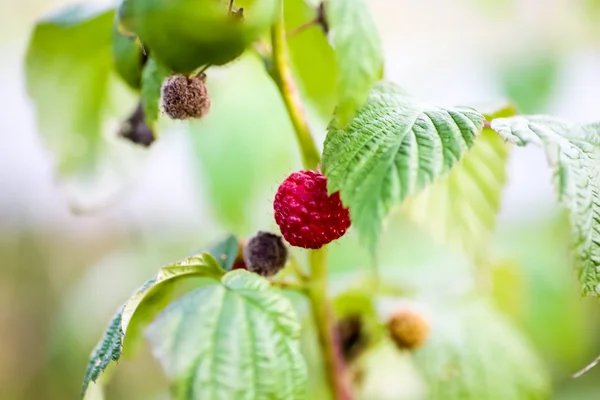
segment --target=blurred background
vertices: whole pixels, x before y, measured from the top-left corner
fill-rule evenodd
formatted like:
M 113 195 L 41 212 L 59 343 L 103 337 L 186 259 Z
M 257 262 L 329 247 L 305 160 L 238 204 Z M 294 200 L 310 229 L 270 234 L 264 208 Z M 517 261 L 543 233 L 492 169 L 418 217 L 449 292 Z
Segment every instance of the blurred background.
M 117 190 L 103 197 L 94 193 L 77 205 L 69 191 L 56 183 L 54 160 L 37 133 L 35 113 L 25 91 L 23 60 L 34 21 L 72 0 L 3 0 L 0 5 L 0 396 L 4 399 L 76 399 L 88 356 L 116 307 L 161 265 L 183 257 L 232 231 L 242 237 L 260 229 L 275 229 L 269 204 L 280 180 L 300 165 L 294 138 L 277 93 L 258 61 L 250 56 L 214 73 L 211 84 L 214 109 L 207 120 L 194 125 L 172 124 L 143 160 L 135 165 L 126 191 Z M 578 121 L 600 121 L 600 0 L 370 0 L 370 5 L 383 37 L 387 77 L 418 96 L 441 105 L 471 105 L 511 98 L 523 113 L 551 113 Z M 581 298 L 569 256 L 569 232 L 565 216 L 556 205 L 544 156 L 534 149 L 513 149 L 509 165 L 509 177 L 493 251 L 498 264 L 493 277 L 493 297 L 499 307 L 523 330 L 552 373 L 555 399 L 596 399 L 600 397 L 600 368 L 576 381 L 569 377 L 600 353 L 600 314 L 597 301 Z M 392 217 L 379 252 L 382 269 L 399 280 L 426 281 L 435 288 L 459 286 L 469 279 L 469 270 L 431 256 L 431 241 L 398 215 Z M 166 384 L 146 348 L 136 360 L 122 360 L 108 390 L 108 399 L 147 399 L 167 397 Z M 332 247 L 332 270 L 337 277 L 369 267 L 369 255 L 357 245 L 357 233 L 353 232 Z M 323 139 L 325 122 L 316 111 L 312 112 L 314 130 Z M 72 214 L 72 208 L 94 208 L 83 215 Z

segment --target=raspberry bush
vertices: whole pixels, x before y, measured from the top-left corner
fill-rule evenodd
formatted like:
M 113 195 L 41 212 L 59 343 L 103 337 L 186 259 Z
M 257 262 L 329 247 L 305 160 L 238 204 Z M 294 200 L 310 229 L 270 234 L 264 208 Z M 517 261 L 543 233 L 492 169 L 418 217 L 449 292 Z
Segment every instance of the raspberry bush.
M 463 106 L 439 107 L 409 95 L 397 84 L 385 79 L 381 41 L 365 0 L 327 0 L 318 3 L 301 0 L 122 0 L 112 7 L 72 6 L 39 22 L 33 33 L 25 61 L 28 92 L 35 103 L 41 135 L 55 156 L 58 180 L 66 186 L 75 181 L 102 182 L 107 175 L 127 180 L 124 165 L 141 165 L 144 147 L 153 146 L 171 128 L 190 127 L 203 169 L 222 168 L 220 180 L 207 180 L 217 213 L 242 239 L 232 235 L 161 269 L 120 306 L 90 358 L 84 377 L 81 398 L 99 398 L 109 377 L 104 370 L 145 337 L 170 383 L 173 396 L 179 399 L 225 399 L 384 398 L 371 391 L 383 374 L 380 359 L 400 354 L 424 383 L 418 398 L 515 400 L 548 398 L 552 392 L 547 371 L 531 345 L 489 302 L 490 266 L 496 261 L 490 249 L 505 178 L 509 147 L 534 145 L 543 151 L 554 174 L 557 198 L 570 215 L 574 263 L 583 296 L 600 296 L 600 123 L 579 124 L 546 115 L 520 115 L 510 104 L 490 110 Z M 386 219 L 396 208 L 450 251 L 456 251 L 473 271 L 475 285 L 459 294 L 452 290 L 427 297 L 418 287 L 401 286 L 384 277 L 379 265 L 378 247 Z M 328 251 L 356 236 L 371 260 L 349 280 L 334 280 L 328 269 Z M 258 204 L 245 195 L 263 184 L 275 191 L 259 203 L 268 203 L 269 222 L 245 229 L 240 217 L 224 218 L 220 206 L 242 209 Z M 279 131 L 291 126 L 297 146 L 291 156 L 279 136 L 256 138 L 245 131 L 271 124 Z M 260 170 L 229 170 L 227 166 L 246 157 L 257 157 Z M 268 119 L 253 115 L 267 96 L 276 97 L 279 107 L 267 107 Z M 292 159 L 287 178 L 272 172 L 272 164 L 280 159 Z M 240 63 L 260 71 L 261 80 L 254 82 L 238 74 Z M 235 157 L 222 149 L 228 136 L 243 149 Z M 81 206 L 76 192 L 67 198 L 74 209 L 83 213 L 98 206 Z M 312 117 L 328 122 L 326 132 L 319 132 Z M 53 94 L 60 90 L 69 94 L 62 103 L 56 104 Z M 241 86 L 254 96 L 238 100 Z M 319 352 L 305 345 L 315 339 Z M 400 387 L 394 398 L 408 398 Z M 242 108 L 228 108 L 237 99 Z

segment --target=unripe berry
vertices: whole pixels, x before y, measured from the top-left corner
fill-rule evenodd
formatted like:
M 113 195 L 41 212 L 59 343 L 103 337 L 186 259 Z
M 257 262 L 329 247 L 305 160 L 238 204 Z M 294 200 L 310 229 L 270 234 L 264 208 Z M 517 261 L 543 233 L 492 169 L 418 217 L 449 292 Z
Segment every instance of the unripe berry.
M 329 197 L 327 190 L 327 178 L 319 172 L 308 170 L 291 173 L 280 186 L 274 200 L 275 219 L 280 228 L 282 234 L 288 243 L 294 246 L 312 249 L 318 249 L 326 244 L 343 236 L 349 227 L 351 223 L 348 209 L 343 207 L 338 191 Z
M 211 104 L 206 87 L 201 77 L 187 77 L 177 73 L 166 80 L 162 87 L 162 106 L 165 113 L 172 119 L 180 119 L 201 118 L 209 112 Z
M 388 329 L 390 336 L 400 350 L 413 350 L 423 345 L 429 335 L 429 325 L 425 319 L 420 315 L 409 309 L 401 309 L 393 314 L 388 323 Z
M 288 251 L 280 235 L 259 231 L 256 235 L 249 239 L 245 245 L 243 252 L 244 261 L 248 270 L 263 276 L 269 277 L 274 275 L 284 267 L 287 261 L 288 255 Z

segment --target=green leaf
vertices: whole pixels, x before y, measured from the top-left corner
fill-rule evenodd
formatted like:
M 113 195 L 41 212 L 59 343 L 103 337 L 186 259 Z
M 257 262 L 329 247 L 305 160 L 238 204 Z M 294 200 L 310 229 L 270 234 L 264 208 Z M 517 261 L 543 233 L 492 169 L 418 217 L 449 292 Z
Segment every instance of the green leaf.
M 313 25 L 300 33 L 289 37 L 287 41 L 291 63 L 301 94 L 316 107 L 322 117 L 329 119 L 333 113 L 337 102 L 337 86 L 338 78 L 335 53 L 328 41 L 327 36 L 319 25 Z M 284 12 L 285 26 L 289 32 L 316 17 L 317 11 L 316 7 L 303 0 L 284 0 Z
M 124 84 L 114 76 L 111 52 L 114 9 L 86 4 L 68 7 L 36 24 L 28 46 L 25 62 L 25 69 L 27 89 L 35 107 L 39 132 L 55 160 L 63 189 L 73 190 L 77 201 L 82 202 L 84 197 L 96 197 L 100 192 L 115 192 L 120 189 L 123 180 L 131 177 L 137 170 L 137 160 L 143 153 L 125 141 L 117 139 L 118 126 L 133 108 L 135 100 Z
M 162 85 L 165 79 L 169 77 L 172 73 L 168 68 L 160 64 L 151 56 L 142 72 L 142 86 L 141 90 L 142 98 L 142 102 L 146 123 L 153 129 L 155 124 L 159 117 L 161 93 Z
M 451 171 L 448 175 L 437 181 L 418 194 L 407 199 L 403 208 L 412 221 L 426 230 L 436 241 L 459 248 L 476 263 L 483 262 L 489 253 L 489 245 L 495 228 L 502 195 L 506 182 L 506 169 L 510 147 L 491 129 L 484 129 L 483 133 L 475 139 L 474 145 Z M 510 116 L 514 115 L 514 110 L 509 106 L 490 117 Z
M 127 84 L 134 89 L 140 89 L 141 85 L 142 71 L 146 60 L 146 56 L 142 47 L 138 40 L 133 36 L 127 36 L 121 33 L 118 28 L 118 22 L 115 18 L 113 25 L 112 51 L 113 63 L 116 71 Z
M 228 12 L 227 2 L 208 0 L 124 0 L 119 10 L 121 29 L 137 34 L 153 56 L 164 65 L 177 72 L 190 73 L 204 65 L 223 65 L 238 57 L 270 26 L 276 15 L 278 0 L 240 0 L 235 2 L 236 10 L 243 7 L 243 18 Z
M 85 395 L 90 382 L 95 382 L 111 361 L 117 361 L 121 356 L 126 336 L 132 331 L 141 329 L 140 323 L 147 323 L 149 318 L 137 319 L 135 324 L 133 318 L 138 313 L 151 314 L 156 315 L 163 302 L 157 300 L 162 295 L 171 293 L 163 290 L 176 280 L 192 276 L 199 276 L 219 279 L 225 272 L 211 255 L 206 253 L 202 253 L 176 263 L 161 268 L 156 276 L 144 284 L 117 312 L 111 321 L 101 340 L 93 351 L 90 357 L 83 383 L 81 395 Z M 145 308 L 147 299 L 152 299 L 151 308 Z
M 449 305 L 434 310 L 430 316 L 431 328 L 430 337 L 423 347 L 414 354 L 415 362 L 428 384 L 428 400 L 478 400 L 482 399 L 495 400 L 548 399 L 550 391 L 550 383 L 548 373 L 525 339 L 499 314 L 485 303 L 471 299 L 469 303 Z
M 235 235 L 229 235 L 223 240 L 211 247 L 208 251 L 217 261 L 226 272 L 231 270 L 240 250 L 240 246 L 238 240 Z
M 506 140 L 521 146 L 532 144 L 540 146 L 544 149 L 549 164 L 553 171 L 555 187 L 559 202 L 564 205 L 569 212 L 576 262 L 583 294 L 593 296 L 600 296 L 600 124 L 577 124 L 551 117 L 541 116 L 525 116 L 492 120 L 491 127 Z
M 89 168 L 93 162 L 101 139 L 100 125 L 111 65 L 111 28 L 115 10 L 109 8 L 89 7 L 80 5 L 67 8 L 53 16 L 41 21 L 36 25 L 30 41 L 26 57 L 26 69 L 27 89 L 35 104 L 40 131 L 49 147 L 57 156 L 60 170 L 66 172 L 82 168 Z
M 176 399 L 286 399 L 303 399 L 306 385 L 306 369 L 299 347 L 300 324 L 297 320 L 291 302 L 277 290 L 272 288 L 264 278 L 243 270 L 236 270 L 225 275 L 219 283 L 203 286 L 168 306 L 148 329 L 147 334 L 154 354 L 160 361 L 172 382 Z
M 416 193 L 435 180 L 447 173 L 451 168 L 474 143 L 483 126 L 483 116 L 473 109 L 461 107 L 445 109 L 424 104 L 409 96 L 392 83 L 381 82 L 374 87 L 367 101 L 347 127 L 341 127 L 336 118 L 330 123 L 324 147 L 322 163 L 323 170 L 328 179 L 329 192 L 339 191 L 344 205 L 350 208 L 352 222 L 368 245 L 374 251 L 383 220 L 393 206 L 400 203 L 408 196 Z
M 343 126 L 353 117 L 356 111 L 366 100 L 373 85 L 383 77 L 383 59 L 382 46 L 377 27 L 369 12 L 366 0 L 326 0 L 325 5 L 325 13 L 329 30 L 330 40 L 335 50 L 339 77 L 338 86 L 339 104 L 336 112 L 339 122 Z
M 94 349 L 91 354 L 84 379 L 81 395 L 82 398 L 88 393 L 88 386 L 91 382 L 95 382 L 99 378 L 100 373 L 104 371 L 111 361 L 117 361 L 120 357 L 122 349 L 123 332 L 121 327 L 122 319 L 122 309 L 119 309 L 110 322 L 101 340 Z

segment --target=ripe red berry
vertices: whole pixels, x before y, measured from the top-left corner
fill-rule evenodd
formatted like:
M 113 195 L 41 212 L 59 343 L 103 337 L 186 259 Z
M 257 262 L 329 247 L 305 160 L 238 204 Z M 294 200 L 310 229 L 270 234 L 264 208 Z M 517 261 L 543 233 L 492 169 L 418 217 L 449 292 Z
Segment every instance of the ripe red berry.
M 319 172 L 306 170 L 293 173 L 283 181 L 279 188 L 274 200 L 275 219 L 280 228 L 282 234 L 288 243 L 295 246 L 311 249 L 318 249 L 326 244 L 343 236 L 351 223 L 348 209 L 343 207 L 338 191 L 328 197 L 327 188 L 327 178 Z

